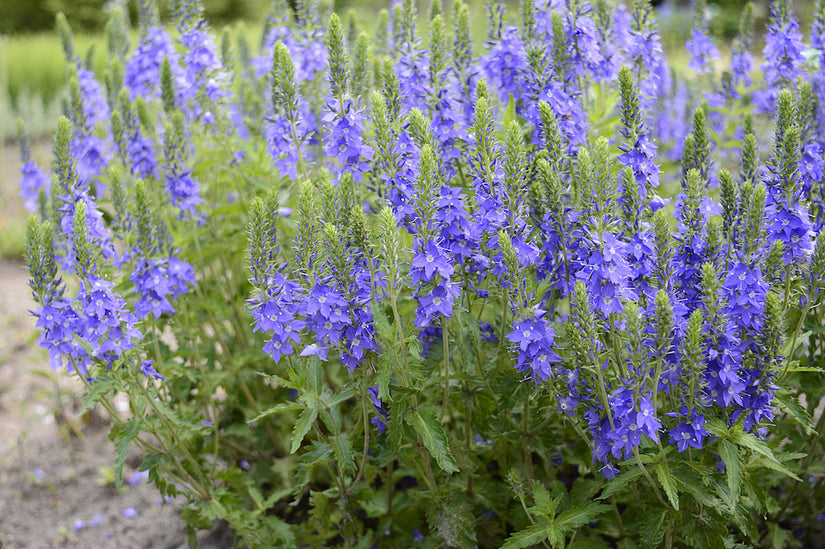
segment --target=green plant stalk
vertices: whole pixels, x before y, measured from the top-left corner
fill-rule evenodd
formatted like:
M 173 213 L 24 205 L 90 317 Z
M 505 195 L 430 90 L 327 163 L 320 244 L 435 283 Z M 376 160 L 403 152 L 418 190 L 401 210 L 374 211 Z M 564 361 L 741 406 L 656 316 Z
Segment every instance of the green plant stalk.
M 825 428 L 825 413 L 820 415 L 815 428 L 816 434 L 810 443 L 808 452 L 799 477 L 804 479 L 807 475 L 809 468 L 819 444 L 822 434 L 823 428 Z M 776 524 L 780 521 L 796 494 L 801 483 L 797 482 L 793 486 L 776 516 Z
M 446 417 L 449 405 L 450 381 L 450 360 L 449 343 L 448 318 L 444 315 L 442 318 L 442 339 L 443 347 L 444 381 L 443 397 L 441 409 L 439 416 L 439 421 L 443 422 Z
M 357 472 L 355 477 L 344 495 L 348 497 L 352 492 L 362 477 L 365 466 L 366 459 L 369 448 L 370 440 L 369 420 L 367 411 L 368 407 L 367 388 L 367 368 L 361 367 L 363 377 L 360 394 L 364 434 L 364 444 L 361 458 Z
M 791 361 L 795 353 L 798 336 L 811 308 L 812 300 L 812 296 L 808 295 L 808 301 L 795 327 L 792 338 L 791 346 L 788 353 L 785 366 L 779 380 L 780 384 L 783 382 L 789 370 Z
M 167 470 L 168 474 L 183 484 L 189 484 L 202 499 L 209 500 L 208 494 L 201 489 L 193 477 L 172 457 L 176 467 L 179 468 L 182 473 L 183 478 L 172 470 Z M 167 453 L 170 457 L 174 455 L 167 450 L 159 448 L 153 444 L 136 436 L 133 440 L 143 451 L 150 450 L 159 454 Z M 124 423 L 118 414 L 107 397 L 104 394 L 99 401 L 103 405 L 114 421 L 120 425 Z M 84 375 L 78 375 L 89 392 L 92 393 L 92 387 Z M 70 356 L 69 358 L 75 368 L 78 372 L 74 359 Z M 157 435 L 153 429 L 149 429 L 153 434 Z M 148 425 L 145 421 L 141 419 L 141 423 Z M 162 438 L 158 436 L 158 440 L 162 442 Z
M 658 500 L 663 506 L 667 508 L 671 507 L 670 504 L 663 499 L 653 478 L 652 478 L 641 460 L 638 448 L 634 448 L 634 453 L 635 459 L 638 466 L 650 484 Z
M 198 462 L 194 458 L 188 448 L 183 444 L 178 435 L 177 431 L 170 423 L 158 406 L 146 387 L 142 383 L 136 382 L 150 406 L 161 421 L 165 424 L 166 428 L 170 433 L 176 445 L 193 467 L 201 484 L 202 491 L 207 501 L 212 499 L 208 489 L 209 483 L 204 477 Z
M 529 394 L 526 394 L 523 401 L 522 433 L 525 439 L 525 442 L 523 446 L 523 455 L 527 477 L 529 482 L 528 485 L 532 496 L 532 482 L 534 478 L 532 459 L 530 450 L 526 441 L 530 438 L 529 421 Z

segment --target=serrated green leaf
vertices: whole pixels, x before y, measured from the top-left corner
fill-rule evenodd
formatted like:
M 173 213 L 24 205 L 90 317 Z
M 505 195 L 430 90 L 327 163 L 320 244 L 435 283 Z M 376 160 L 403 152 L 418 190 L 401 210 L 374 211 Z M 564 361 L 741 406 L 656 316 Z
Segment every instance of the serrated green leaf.
M 559 504 L 561 501 L 561 497 L 552 497 L 545 487 L 538 481 L 533 481 L 532 486 L 535 505 L 531 510 L 535 510 L 536 513 L 546 516 L 550 521 L 554 518 Z
M 349 437 L 345 434 L 341 434 L 339 435 L 331 436 L 329 440 L 339 466 L 345 473 L 354 473 L 355 471 L 354 455 Z
M 726 467 L 726 474 L 729 491 L 731 513 L 734 513 L 740 496 L 743 479 L 742 474 L 742 466 L 737 447 L 731 442 L 727 440 L 722 440 L 719 449 L 719 454 Z
M 773 452 L 764 442 L 756 438 L 753 434 L 739 431 L 730 434 L 733 442 L 749 449 L 763 457 L 762 463 L 767 467 L 782 473 L 798 481 L 802 480 L 778 461 Z
M 601 494 L 596 498 L 600 500 L 605 500 L 622 488 L 641 477 L 644 474 L 640 468 L 637 467 L 632 469 L 626 469 L 614 478 L 607 482 Z
M 515 533 L 508 538 L 500 549 L 522 549 L 536 545 L 548 539 L 548 529 L 550 524 L 546 522 L 541 522 Z
M 279 413 L 299 410 L 303 408 L 302 404 L 296 401 L 281 403 L 265 410 L 255 417 L 247 420 L 248 424 L 254 423 L 273 415 Z
M 271 542 L 280 542 L 277 547 L 283 547 L 286 549 L 293 549 L 297 547 L 295 536 L 289 524 L 274 515 L 269 515 L 264 519 L 267 527 L 273 534 Z
M 553 522 L 562 532 L 573 530 L 591 522 L 598 516 L 614 508 L 612 506 L 593 502 L 590 502 L 572 507 L 560 514 Z
M 426 510 L 427 522 L 431 531 L 437 534 L 447 547 L 468 548 L 477 547 L 477 539 L 475 529 L 475 520 L 470 502 L 463 494 L 450 492 L 445 486 L 435 492 L 429 499 L 429 503 Z
M 317 404 L 313 406 L 309 406 L 302 411 L 295 424 L 292 431 L 292 441 L 290 453 L 294 453 L 299 449 L 304 438 L 311 428 L 318 416 L 318 409 Z
M 664 538 L 668 524 L 668 516 L 672 511 L 668 509 L 659 507 L 658 511 L 652 510 L 644 515 L 641 519 L 639 531 L 642 534 L 640 540 L 645 547 L 660 547 Z
M 417 411 L 405 416 L 406 421 L 412 426 L 421 437 L 424 444 L 441 469 L 448 473 L 456 472 L 459 470 L 453 457 L 450 453 L 447 445 L 446 438 L 442 426 L 437 420 L 435 414 L 431 412 L 423 412 Z
M 662 485 L 667 495 L 668 499 L 675 510 L 679 510 L 679 500 L 676 480 L 668 465 L 664 462 L 660 462 L 655 465 L 656 472 L 659 481 Z
M 346 389 L 346 390 L 333 394 L 331 392 L 325 391 L 321 399 L 322 401 L 327 407 L 332 408 L 345 401 L 353 397 L 354 393 L 352 389 Z
M 726 438 L 730 435 L 730 430 L 727 426 L 722 420 L 718 418 L 714 418 L 709 421 L 704 425 L 709 434 L 722 438 Z
M 133 440 L 140 433 L 140 423 L 138 417 L 131 417 L 125 425 L 123 432 L 118 435 L 118 439 L 115 445 L 116 454 L 114 464 L 114 483 L 116 488 L 120 488 L 123 482 L 123 478 L 122 474 L 127 454 Z
M 775 397 L 780 409 L 787 413 L 803 427 L 807 435 L 811 435 L 815 434 L 815 428 L 811 417 L 807 410 L 801 405 L 795 396 L 785 391 L 777 391 Z

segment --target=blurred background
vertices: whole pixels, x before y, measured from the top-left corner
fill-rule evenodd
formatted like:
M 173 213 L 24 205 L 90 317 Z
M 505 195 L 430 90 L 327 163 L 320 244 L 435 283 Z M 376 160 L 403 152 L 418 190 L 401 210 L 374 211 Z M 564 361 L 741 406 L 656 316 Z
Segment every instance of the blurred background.
M 71 25 L 79 52 L 91 61 L 91 65 L 100 74 L 105 64 L 105 41 L 103 31 L 109 12 L 115 4 L 126 4 L 133 22 L 137 20 L 137 1 L 130 0 L 0 0 L 0 142 L 15 139 L 15 119 L 22 116 L 33 139 L 48 136 L 60 110 L 60 101 L 66 85 L 66 75 L 61 47 L 55 29 L 55 15 L 62 10 Z M 244 32 L 252 45 L 259 39 L 264 20 L 272 8 L 272 0 L 202 0 L 207 19 L 218 36 L 228 26 L 232 32 Z M 689 34 L 692 18 L 692 8 L 688 0 L 654 0 L 665 49 L 678 54 Z M 740 14 L 746 0 L 720 0 L 708 4 L 710 28 L 723 52 L 722 42 L 731 40 L 736 34 Z M 333 7 L 340 15 L 353 10 L 368 32 L 378 10 L 388 6 L 390 0 L 336 0 Z M 483 0 L 470 0 L 471 13 L 476 14 L 474 34 L 480 46 L 485 36 L 486 18 Z M 813 0 L 799 0 L 794 7 L 802 22 L 802 30 L 807 33 Z M 768 15 L 768 0 L 757 0 L 755 4 L 756 33 L 759 37 Z M 168 20 L 170 16 L 170 0 L 157 0 L 162 18 Z M 427 14 L 430 0 L 419 0 L 419 14 Z M 518 17 L 517 1 L 507 1 L 512 5 L 508 11 L 510 18 Z M 761 44 L 757 42 L 754 53 L 761 51 Z M 440 0 L 448 4 L 452 0 Z

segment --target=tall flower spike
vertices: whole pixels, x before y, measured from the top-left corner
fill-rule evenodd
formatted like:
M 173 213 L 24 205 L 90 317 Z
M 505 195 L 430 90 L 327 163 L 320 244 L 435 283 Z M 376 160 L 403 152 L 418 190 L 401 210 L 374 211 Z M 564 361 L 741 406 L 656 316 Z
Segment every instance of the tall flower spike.
M 732 82 L 735 87 L 741 83 L 745 86 L 750 86 L 752 81 L 749 73 L 753 70 L 753 57 L 750 51 L 753 41 L 753 6 L 752 2 L 748 2 L 743 9 L 740 19 L 738 34 L 733 43 L 732 50 L 730 68 L 730 72 L 732 76 Z
M 638 186 L 640 196 L 644 199 L 648 199 L 652 193 L 651 189 L 659 186 L 659 167 L 655 164 L 656 148 L 648 134 L 641 109 L 641 99 L 629 68 L 622 66 L 619 70 L 619 86 L 621 101 L 621 119 L 622 125 L 620 132 L 626 141 L 618 146 L 622 152 L 618 159 L 621 164 L 631 169 L 634 176 L 633 184 Z
M 20 151 L 20 158 L 22 165 L 21 169 L 20 192 L 20 196 L 24 201 L 24 206 L 29 212 L 33 213 L 38 210 L 41 193 L 48 197 L 49 189 L 49 177 L 38 166 L 32 158 L 29 138 L 22 119 L 18 119 L 17 126 L 18 130 L 17 134 Z M 46 212 L 41 211 L 41 217 L 45 216 Z
M 799 24 L 791 11 L 790 0 L 778 0 L 770 2 L 771 21 L 767 28 L 763 53 L 764 62 L 761 67 L 761 71 L 764 75 L 765 87 L 754 93 L 754 102 L 758 110 L 765 113 L 774 112 L 776 95 L 780 89 L 787 86 L 792 86 L 797 77 L 801 75 L 804 61 L 803 50 L 804 50 L 803 37 L 799 29 Z
M 719 56 L 719 52 L 708 33 L 707 27 L 705 21 L 706 4 L 705 0 L 695 0 L 694 7 L 694 14 L 693 27 L 690 38 L 685 45 L 692 57 L 687 66 L 700 74 L 709 73 L 713 72 L 713 61 Z
M 146 36 L 150 29 L 158 27 L 159 23 L 159 19 L 157 6 L 154 0 L 139 0 L 138 5 L 138 20 L 142 36 Z

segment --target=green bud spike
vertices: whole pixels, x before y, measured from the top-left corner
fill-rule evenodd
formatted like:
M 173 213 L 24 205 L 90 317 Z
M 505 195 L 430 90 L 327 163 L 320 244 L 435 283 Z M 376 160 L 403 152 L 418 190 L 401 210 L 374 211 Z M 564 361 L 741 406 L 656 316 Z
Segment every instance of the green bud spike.
M 56 24 L 64 54 L 67 64 L 74 64 L 77 60 L 72 32 L 69 24 L 65 16 L 61 11 L 56 16 Z
M 176 106 L 174 78 L 168 57 L 165 57 L 162 62 L 160 74 L 161 92 L 161 97 L 164 111 L 167 115 L 174 111 Z
M 294 66 L 289 52 L 286 46 L 280 40 L 275 46 L 273 52 L 272 85 L 272 92 L 273 110 L 277 113 L 284 113 L 290 122 L 294 123 L 298 115 L 298 100 Z
M 440 89 L 443 84 L 442 80 L 444 75 L 447 64 L 447 55 L 446 34 L 444 21 L 442 15 L 437 15 L 432 21 L 430 35 L 430 84 L 434 90 Z M 434 3 L 438 1 L 434 0 Z
M 347 11 L 346 18 L 346 24 L 347 30 L 346 39 L 346 43 L 351 49 L 354 45 L 358 36 L 361 32 L 358 23 L 358 18 L 354 10 L 351 8 Z
M 721 253 L 723 244 L 722 237 L 722 228 L 719 219 L 714 217 L 708 221 L 706 229 L 706 241 L 705 256 L 715 261 Z
M 433 150 L 436 146 L 435 137 L 431 130 L 429 117 L 425 116 L 418 108 L 412 108 L 409 114 L 409 126 L 410 132 L 415 142 L 420 146 L 429 145 Z
M 737 190 L 730 173 L 726 169 L 722 169 L 719 174 L 720 190 L 720 199 L 722 210 L 723 234 L 726 235 L 727 240 L 731 240 L 732 231 L 736 224 L 737 206 Z
M 479 167 L 488 181 L 492 180 L 493 174 L 492 170 L 495 159 L 495 119 L 493 110 L 489 104 L 485 95 L 480 95 L 476 101 L 472 129 L 475 139 L 473 155 L 480 163 Z
M 714 327 L 715 331 L 721 331 L 724 325 L 724 318 L 720 315 L 721 306 L 719 298 L 722 281 L 717 268 L 713 263 L 707 262 L 701 266 L 701 277 L 702 299 L 703 304 L 707 321 Z
M 80 199 L 76 201 L 72 221 L 72 246 L 74 254 L 74 259 L 78 274 L 86 275 L 92 272 L 93 262 L 93 254 L 89 234 L 87 215 L 87 206 L 84 200 Z
M 536 23 L 535 5 L 534 0 L 521 0 L 522 35 L 525 43 L 529 44 L 535 38 L 537 22 Z
M 455 34 L 453 52 L 453 57 L 455 65 L 462 72 L 468 68 L 472 58 L 472 44 L 470 14 L 468 6 L 462 0 L 457 0 L 454 5 L 455 9 Z
M 41 222 L 33 215 L 27 219 L 26 234 L 26 261 L 30 274 L 30 284 L 36 300 L 41 304 L 54 294 L 60 293 L 61 289 L 58 278 L 58 268 L 55 256 L 54 234 L 51 225 L 47 222 Z
M 357 38 L 353 50 L 353 61 L 351 70 L 353 94 L 356 97 L 365 97 L 370 87 L 370 61 L 371 57 L 370 46 L 370 41 L 368 35 L 362 32 Z
M 665 357 L 669 352 L 672 342 L 674 325 L 672 305 L 668 293 L 663 289 L 659 289 L 655 297 L 654 304 L 654 311 L 655 343 L 657 351 L 660 357 Z
M 65 196 L 71 196 L 71 191 L 77 183 L 78 178 L 71 150 L 71 142 L 73 131 L 72 123 L 65 117 L 61 117 L 58 121 L 54 142 L 54 173 L 57 175 L 62 191 L 57 194 L 52 194 L 52 196 L 64 195 Z
M 390 116 L 390 121 L 395 122 L 400 116 L 401 103 L 400 88 L 400 82 L 395 71 L 393 60 L 387 56 L 383 62 L 382 80 L 384 85 L 382 91 L 387 104 L 388 112 Z
M 378 20 L 374 37 L 374 47 L 377 54 L 382 55 L 386 54 L 389 41 L 389 13 L 386 8 L 382 8 L 379 13 Z
M 785 332 L 785 327 L 783 299 L 776 293 L 770 292 L 766 295 L 765 302 L 765 308 L 763 324 L 759 334 L 759 338 L 760 348 L 763 354 L 762 359 L 766 365 L 776 365 L 781 358 L 780 354 L 783 343 L 783 335 Z
M 308 281 L 311 286 L 314 282 L 314 275 L 313 270 L 318 244 L 318 224 L 321 217 L 320 207 L 318 203 L 318 194 L 314 185 L 308 179 L 300 183 L 296 212 L 296 254 L 300 261 L 298 269 L 304 280 Z
M 344 43 L 344 34 L 343 25 L 339 17 L 334 12 L 330 17 L 326 37 L 326 45 L 329 69 L 328 73 L 328 77 L 331 88 L 332 95 L 342 101 L 348 90 L 348 80 L 349 80 L 347 55 Z
M 415 208 L 420 220 L 422 238 L 426 241 L 431 237 L 432 225 L 437 205 L 438 182 L 439 178 L 437 157 L 434 149 L 429 143 L 422 146 L 419 162 L 419 171 L 416 183 L 417 191 L 415 201 Z
M 123 60 L 128 52 L 130 43 L 128 31 L 128 25 L 127 16 L 122 7 L 115 5 L 112 10 L 108 21 L 106 27 L 107 49 L 111 57 L 115 58 L 119 60 Z
M 379 258 L 387 277 L 388 286 L 395 287 L 399 279 L 399 254 L 401 247 L 398 232 L 398 225 L 391 209 L 387 207 L 382 207 L 379 213 L 378 231 L 376 235 L 377 241 L 374 246 L 381 251 Z
M 547 153 L 548 160 L 554 169 L 560 171 L 566 171 L 567 168 L 566 145 L 564 138 L 559 127 L 557 118 L 554 112 L 548 103 L 541 101 L 539 103 L 539 110 L 541 121 L 541 132 L 543 140 L 543 148 Z
M 773 240 L 768 251 L 764 255 L 761 262 L 761 267 L 762 271 L 766 276 L 770 284 L 771 290 L 779 291 L 782 284 L 785 270 L 784 253 L 785 246 L 781 240 Z
M 527 154 L 526 147 L 519 123 L 512 120 L 505 129 L 504 140 L 501 146 L 503 153 L 503 161 L 502 166 L 504 187 L 507 199 L 510 215 L 516 215 L 525 189 L 527 177 Z
M 672 274 L 672 260 L 674 256 L 674 251 L 670 227 L 665 214 L 662 210 L 658 210 L 653 217 L 655 244 L 655 259 L 653 265 L 653 278 L 655 282 L 655 286 L 661 289 L 670 290 L 670 282 Z

